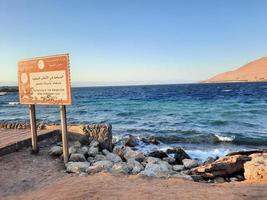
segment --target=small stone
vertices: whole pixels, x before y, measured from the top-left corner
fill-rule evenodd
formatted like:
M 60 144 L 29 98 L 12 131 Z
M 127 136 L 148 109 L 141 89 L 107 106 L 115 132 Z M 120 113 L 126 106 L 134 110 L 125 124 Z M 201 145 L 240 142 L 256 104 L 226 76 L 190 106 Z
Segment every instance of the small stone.
M 51 149 L 49 151 L 49 155 L 54 156 L 61 156 L 61 155 L 63 152 L 63 148 L 59 146 L 55 146 L 51 147 Z
M 167 163 L 168 162 L 161 161 L 160 163 L 156 164 L 152 163 L 148 163 L 145 168 L 145 170 L 140 173 L 141 175 L 153 177 L 167 177 L 171 174 L 173 174 L 172 166 Z
M 173 165 L 173 170 L 179 172 L 184 170 L 185 168 L 185 166 L 183 165 Z
M 69 146 L 69 153 L 72 154 L 80 152 L 79 151 L 79 147 L 75 146 L 71 146 L 70 148 Z
M 199 175 L 191 175 L 191 178 L 194 180 L 192 181 L 199 182 L 203 181 L 203 177 Z
M 162 161 L 158 158 L 152 157 L 147 157 L 146 160 L 147 163 L 151 163 L 155 164 L 159 162 L 160 161 Z
M 120 163 L 115 163 L 112 168 L 111 171 L 113 174 L 120 174 L 118 173 L 128 174 L 132 169 L 131 167 L 124 162 L 118 162 Z
M 75 162 L 82 162 L 86 161 L 86 159 L 84 155 L 79 153 L 74 153 L 73 155 L 72 153 L 69 160 Z
M 89 146 L 92 147 L 99 147 L 99 142 L 95 140 L 93 140 L 91 141 Z
M 133 150 L 129 147 L 125 147 L 124 152 L 125 150 L 124 156 L 125 160 L 131 159 L 132 158 L 138 161 L 139 162 L 143 162 L 145 160 L 145 156 L 142 152 L 138 151 L 135 151 Z
M 182 161 L 184 159 L 191 159 L 189 155 L 180 147 L 173 147 L 175 148 L 167 149 L 166 153 L 167 151 L 167 154 L 174 154 L 174 158 L 176 159 L 176 164 L 183 164 Z
M 121 157 L 117 155 L 112 153 L 107 153 L 109 154 L 105 154 L 107 155 L 105 156 L 107 160 L 109 160 L 115 163 L 119 162 L 123 162 L 122 161 Z
M 190 169 L 198 166 L 198 162 L 194 160 L 190 159 L 183 159 L 182 161 L 184 166 L 186 167 L 184 168 Z
M 129 135 L 125 143 L 125 146 L 134 147 L 138 145 L 138 140 L 135 136 L 131 135 Z
M 225 179 L 221 177 L 215 177 L 214 182 L 217 183 L 224 183 L 225 181 Z
M 153 157 L 159 158 L 162 159 L 166 157 L 168 157 L 168 156 L 165 152 L 161 151 L 155 151 L 150 153 L 149 152 L 148 156 Z
M 116 145 L 113 149 L 113 153 L 121 157 L 122 159 L 124 155 L 124 150 L 121 148 L 117 146 Z
M 105 156 L 101 154 L 97 154 L 94 159 L 96 161 L 106 160 L 106 157 Z
M 171 157 L 164 157 L 162 160 L 167 162 L 172 165 L 173 163 L 174 165 L 176 161 L 175 158 Z
M 89 148 L 87 146 L 83 146 L 79 151 L 81 154 L 86 155 L 88 154 Z
M 132 174 L 137 174 L 143 170 L 144 170 L 144 166 L 140 163 L 134 159 L 129 159 L 127 162 L 128 165 L 131 169 L 132 167 Z
M 110 171 L 111 167 L 112 169 L 113 163 L 111 161 L 105 160 L 101 160 L 103 161 L 98 161 L 93 164 L 92 166 L 88 167 L 89 168 L 85 171 L 89 174 L 92 174 L 97 173 L 103 171 Z
M 73 146 L 80 147 L 81 147 L 81 143 L 79 141 L 75 141 Z
M 245 180 L 244 176 L 240 175 L 238 175 L 235 177 L 239 180 L 237 181 L 244 181 Z
M 92 147 L 94 146 L 90 147 L 88 151 L 88 155 L 94 157 L 99 153 L 99 148 L 97 147 Z
M 86 172 L 87 168 L 91 165 L 90 164 L 89 162 L 69 162 L 65 165 L 66 167 L 66 171 L 70 173 L 77 173 Z

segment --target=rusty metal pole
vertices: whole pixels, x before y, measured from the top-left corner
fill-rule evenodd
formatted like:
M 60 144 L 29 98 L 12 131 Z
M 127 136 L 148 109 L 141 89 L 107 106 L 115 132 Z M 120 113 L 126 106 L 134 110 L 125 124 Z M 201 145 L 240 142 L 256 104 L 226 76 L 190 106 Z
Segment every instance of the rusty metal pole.
M 66 111 L 66 107 L 65 105 L 61 105 L 60 108 L 61 123 L 62 137 L 63 151 L 63 155 L 64 163 L 67 163 L 68 161 L 69 155 L 68 148 L 68 144 L 67 127 Z
M 30 121 L 31 129 L 32 145 L 32 152 L 34 153 L 38 153 L 38 145 L 37 136 L 36 119 L 36 113 L 35 106 L 36 105 L 33 104 L 29 105 Z

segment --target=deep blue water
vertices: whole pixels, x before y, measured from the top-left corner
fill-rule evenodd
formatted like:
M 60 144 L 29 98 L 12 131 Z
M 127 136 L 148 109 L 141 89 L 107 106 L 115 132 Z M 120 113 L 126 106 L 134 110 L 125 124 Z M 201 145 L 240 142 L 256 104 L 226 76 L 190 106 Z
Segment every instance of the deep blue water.
M 119 138 L 127 134 L 131 134 L 143 137 L 151 135 L 156 136 L 162 143 L 159 148 L 165 148 L 170 145 L 181 145 L 188 150 L 193 157 L 198 157 L 205 158 L 209 155 L 222 155 L 234 150 L 247 149 L 254 149 L 265 148 L 267 145 L 267 83 L 231 83 L 227 84 L 191 84 L 144 86 L 105 87 L 73 88 L 73 105 L 67 108 L 69 123 L 94 123 L 107 122 L 112 124 L 114 137 Z M 0 120 L 28 120 L 28 113 L 27 106 L 17 105 L 18 98 L 17 94 L 10 94 L 4 96 L 0 96 Z M 41 121 L 59 122 L 59 109 L 55 106 L 37 106 L 37 118 Z M 153 146 L 140 146 L 144 150 L 159 147 Z

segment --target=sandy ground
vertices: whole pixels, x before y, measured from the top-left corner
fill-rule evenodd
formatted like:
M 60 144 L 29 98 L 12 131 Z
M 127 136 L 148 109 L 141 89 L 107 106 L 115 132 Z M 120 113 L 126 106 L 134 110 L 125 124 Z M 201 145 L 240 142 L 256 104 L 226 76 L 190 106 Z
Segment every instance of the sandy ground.
M 229 200 L 250 199 L 267 199 L 267 184 L 234 183 L 214 184 L 196 183 L 180 179 L 168 179 L 146 178 L 135 176 L 124 176 L 126 175 L 115 176 L 103 173 L 83 177 L 78 175 L 64 173 L 64 167 L 61 161 L 50 158 L 47 154 L 48 148 L 44 147 L 40 151 L 38 155 L 34 155 L 30 154 L 30 149 L 26 149 L 7 155 L 0 157 L 0 199 L 29 199 L 48 200 L 60 199 L 64 200 L 73 199 L 133 199 L 137 200 L 142 199 L 206 199 L 225 199 Z

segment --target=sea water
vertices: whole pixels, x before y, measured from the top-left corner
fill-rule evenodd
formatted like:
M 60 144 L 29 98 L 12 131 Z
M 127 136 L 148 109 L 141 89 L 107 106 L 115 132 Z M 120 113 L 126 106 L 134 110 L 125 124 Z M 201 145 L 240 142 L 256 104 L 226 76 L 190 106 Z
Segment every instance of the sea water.
M 144 137 L 155 136 L 161 143 L 159 146 L 141 144 L 137 147 L 146 153 L 155 149 L 165 149 L 171 146 L 183 146 L 191 156 L 198 159 L 203 160 L 210 156 L 221 156 L 233 151 L 251 149 L 259 149 L 267 147 L 267 83 L 228 83 L 226 84 L 189 84 L 167 85 L 139 86 L 99 87 L 72 88 L 73 101 L 73 105 L 67 107 L 68 123 L 112 123 L 114 139 L 119 140 L 129 134 L 139 137 Z M 20 121 L 24 121 L 28 120 L 28 113 L 27 106 L 18 104 L 18 96 L 15 92 L 0 97 L 0 120 Z M 37 117 L 39 121 L 50 122 L 59 122 L 59 108 L 56 106 L 37 106 Z

